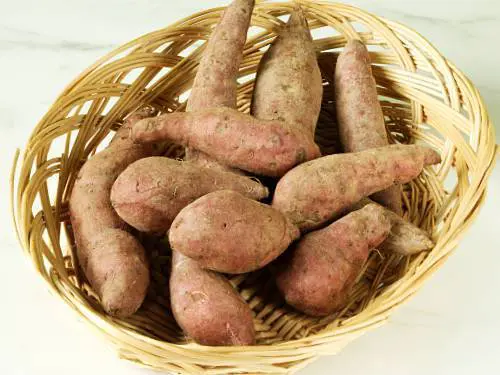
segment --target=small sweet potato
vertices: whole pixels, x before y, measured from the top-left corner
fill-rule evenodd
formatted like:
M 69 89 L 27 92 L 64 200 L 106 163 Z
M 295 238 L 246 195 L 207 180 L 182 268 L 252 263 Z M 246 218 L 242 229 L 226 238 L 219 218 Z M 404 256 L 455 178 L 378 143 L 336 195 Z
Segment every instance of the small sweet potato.
M 169 283 L 172 313 L 177 322 L 187 335 L 200 344 L 212 346 L 243 345 L 252 345 L 255 341 L 255 332 L 252 312 L 246 303 L 223 276 L 214 272 L 201 268 L 198 263 L 174 251 L 172 262 L 172 269 Z
M 278 36 L 261 59 L 257 73 L 252 102 L 251 112 L 256 118 L 266 120 L 280 120 L 305 132 L 314 137 L 315 127 L 320 113 L 323 90 L 321 73 L 319 68 L 315 49 L 306 18 L 301 8 L 297 6 L 291 13 L 289 21 L 280 31 Z
M 128 231 L 128 227 L 113 210 L 109 196 L 113 183 L 120 173 L 131 163 L 139 159 L 152 154 L 152 149 L 133 142 L 129 137 L 131 126 L 140 119 L 153 115 L 152 109 L 146 108 L 131 115 L 117 133 L 108 147 L 91 158 L 85 163 L 79 172 L 69 200 L 70 216 L 75 238 L 79 263 L 93 289 L 99 296 L 104 309 L 111 315 L 123 317 L 133 314 L 141 305 L 149 284 L 149 270 L 143 247 Z
M 370 250 L 378 246 L 387 236 L 390 230 L 390 221 L 386 215 L 386 210 L 376 204 L 370 204 L 357 211 L 353 212 L 325 228 L 305 235 L 291 250 L 290 256 L 280 268 L 277 275 L 277 285 L 288 304 L 309 315 L 316 316 L 325 316 L 333 313 L 339 309 L 345 304 L 354 284 L 368 257 Z
M 357 152 L 372 148 L 382 147 L 389 144 L 386 130 L 384 117 L 378 97 L 376 83 L 372 73 L 370 57 L 367 48 L 360 40 L 352 40 L 345 46 L 338 59 L 335 71 L 335 81 L 336 103 L 339 133 L 343 148 L 345 152 Z M 402 215 L 401 187 L 397 184 L 388 189 L 374 194 L 373 199 L 394 211 L 399 215 Z
M 427 165 L 435 164 L 440 162 L 440 157 L 437 152 L 429 148 L 417 145 L 391 145 L 355 153 L 330 155 L 303 164 L 288 172 L 278 183 L 273 200 L 273 207 L 285 214 L 303 231 L 316 228 L 338 216 L 344 210 L 365 197 L 396 184 L 406 183 L 417 177 Z
M 309 133 L 287 125 L 281 121 L 273 121 L 259 120 L 247 114 L 241 113 L 234 109 L 226 108 L 214 108 L 188 113 L 171 113 L 152 118 L 142 120 L 134 126 L 132 136 L 137 142 L 150 143 L 169 140 L 204 152 L 212 156 L 218 161 L 224 164 L 258 174 L 272 176 L 281 176 L 296 165 L 320 156 L 319 149 Z
M 254 271 L 263 267 L 281 255 L 299 235 L 299 231 L 283 214 L 269 206 L 249 199 L 236 192 L 227 190 L 222 190 L 205 195 L 183 209 L 175 219 L 169 233 L 169 239 L 172 249 L 179 252 L 197 261 L 202 267 L 220 272 L 236 274 Z
M 428 233 L 415 225 L 405 220 L 393 212 L 387 209 L 386 215 L 391 222 L 391 230 L 387 238 L 378 248 L 388 251 L 398 253 L 404 255 L 412 255 L 424 251 L 432 249 L 434 245 L 434 243 Z M 358 210 L 369 204 L 375 204 L 370 199 L 366 198 L 349 208 L 349 211 Z
M 111 202 L 113 207 L 123 220 L 140 231 L 156 233 L 165 233 L 178 213 L 186 206 L 198 198 L 210 192 L 223 189 L 235 190 L 252 199 L 262 199 L 268 196 L 268 190 L 256 180 L 248 177 L 218 170 L 199 166 L 190 162 L 184 162 L 163 157 L 149 157 L 137 161 L 129 166 L 116 180 L 111 191 Z

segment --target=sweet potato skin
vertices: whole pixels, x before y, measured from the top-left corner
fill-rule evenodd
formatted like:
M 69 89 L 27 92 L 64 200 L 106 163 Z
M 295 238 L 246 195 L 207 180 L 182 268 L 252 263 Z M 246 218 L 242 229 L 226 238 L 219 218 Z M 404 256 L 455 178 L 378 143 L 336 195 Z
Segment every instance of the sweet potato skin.
M 143 247 L 128 231 L 128 227 L 119 217 L 112 208 L 109 197 L 113 183 L 120 173 L 131 163 L 152 153 L 150 148 L 133 142 L 129 137 L 131 126 L 140 119 L 153 115 L 154 111 L 147 108 L 132 115 L 119 130 L 108 147 L 87 161 L 79 172 L 69 200 L 70 217 L 77 247 L 77 254 L 80 265 L 90 283 L 100 298 L 103 306 L 108 313 L 115 316 L 128 316 L 136 311 L 144 299 L 149 282 L 149 270 Z
M 199 65 L 190 96 L 187 103 L 187 112 L 216 107 L 222 107 L 236 108 L 237 86 L 236 80 L 239 70 L 244 46 L 246 41 L 250 20 L 254 5 L 254 0 L 234 0 L 226 9 L 214 31 L 208 41 Z
M 378 246 L 379 249 L 404 255 L 412 255 L 434 248 L 434 242 L 427 232 L 396 214 L 388 209 L 387 208 L 386 214 L 391 223 L 391 230 L 386 240 Z M 349 211 L 353 211 L 358 210 L 369 204 L 375 204 L 370 199 L 366 198 L 349 208 Z
M 320 111 L 323 91 L 321 75 L 313 42 L 305 15 L 300 7 L 296 7 L 292 12 L 289 21 L 280 31 L 278 36 L 261 59 L 257 73 L 252 102 L 251 112 L 256 118 L 266 120 L 279 120 L 306 132 L 313 138 Z
M 187 105 L 186 111 L 190 112 L 204 109 L 220 107 L 237 108 L 237 79 L 250 21 L 254 6 L 254 0 L 234 0 L 225 10 L 219 22 L 208 41 L 200 62 Z M 203 152 L 187 147 L 185 160 L 191 161 L 195 163 L 223 170 L 230 170 L 230 169 Z
M 331 155 L 320 158 L 303 164 L 288 172 L 278 183 L 273 200 L 272 206 L 286 215 L 303 231 L 310 230 L 316 228 L 340 215 L 344 210 L 360 200 L 378 191 L 386 189 L 394 184 L 401 184 L 409 182 L 418 176 L 426 165 L 440 163 L 440 155 L 432 149 L 417 145 L 392 145 L 379 148 L 371 149 L 356 153 Z
M 97 233 L 91 243 L 92 255 L 86 258 L 86 275 L 93 284 L 98 286 L 97 292 L 102 296 L 101 301 L 104 308 L 111 316 L 125 317 L 131 315 L 139 308 L 143 301 L 149 285 L 149 265 L 143 247 L 133 235 L 123 230 L 106 228 L 101 232 Z
M 291 251 L 291 255 L 279 270 L 276 278 L 278 287 L 288 304 L 305 313 L 312 316 L 327 316 L 341 308 L 346 302 L 354 283 L 369 255 L 369 251 L 379 245 L 387 236 L 391 227 L 390 222 L 381 206 L 370 204 L 358 211 L 352 213 L 323 229 L 305 235 Z
M 190 113 L 172 113 L 140 121 L 134 127 L 132 133 L 133 140 L 147 144 L 161 141 L 170 140 L 185 146 L 189 146 L 213 156 L 216 160 L 224 164 L 258 174 L 276 177 L 282 175 L 295 166 L 305 161 L 314 159 L 320 156 L 319 148 L 309 134 L 288 126 L 280 121 L 268 121 L 255 119 L 254 117 L 229 108 L 213 108 Z
M 111 203 L 120 217 L 130 225 L 143 232 L 156 233 L 165 233 L 178 213 L 186 206 L 198 198 L 206 194 L 217 190 L 228 189 L 237 191 L 249 198 L 259 200 L 268 196 L 268 190 L 257 181 L 248 177 L 218 170 L 199 166 L 190 162 L 184 162 L 163 157 L 150 157 L 139 160 L 128 167 L 116 180 L 111 191 Z
M 262 268 L 281 255 L 300 234 L 298 229 L 281 213 L 264 204 L 251 200 L 236 192 L 227 190 L 222 190 L 205 195 L 183 209 L 175 219 L 169 232 L 169 239 L 171 248 L 195 260 L 204 268 L 226 273 L 237 274 L 250 272 Z
M 173 252 L 172 269 L 169 285 L 172 311 L 175 319 L 186 334 L 200 344 L 212 346 L 243 345 L 251 345 L 255 343 L 255 332 L 252 312 L 246 303 L 223 276 L 215 272 L 203 269 L 194 261 L 175 251 Z
M 352 40 L 345 46 L 338 59 L 335 71 L 335 87 L 338 125 L 341 142 L 345 152 L 357 152 L 372 148 L 382 147 L 389 144 L 384 117 L 378 98 L 376 83 L 372 73 L 370 57 L 367 48 L 360 40 Z M 386 190 L 378 192 L 372 197 L 377 201 L 390 209 L 402 216 L 402 209 L 401 186 L 395 185 Z

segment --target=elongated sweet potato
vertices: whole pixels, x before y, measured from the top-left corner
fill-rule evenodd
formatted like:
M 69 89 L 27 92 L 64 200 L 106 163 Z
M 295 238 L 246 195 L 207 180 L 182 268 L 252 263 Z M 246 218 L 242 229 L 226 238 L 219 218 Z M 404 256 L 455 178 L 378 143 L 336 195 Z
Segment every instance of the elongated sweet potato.
M 199 65 L 195 79 L 187 105 L 187 113 L 204 109 L 220 107 L 236 108 L 237 88 L 237 78 L 255 0 L 234 0 L 225 10 L 222 17 L 208 41 Z M 209 167 L 223 170 L 227 168 L 207 154 L 187 147 L 185 160 Z
M 162 157 L 148 157 L 140 160 L 130 165 L 116 180 L 111 191 L 111 200 L 113 207 L 123 220 L 140 231 L 156 233 L 165 233 L 178 213 L 187 205 L 203 195 L 217 190 L 228 189 L 235 190 L 252 199 L 262 199 L 268 196 L 268 190 L 257 181 L 248 177 L 218 170 L 199 166 L 190 162 L 184 162 Z
M 236 108 L 237 88 L 237 77 L 251 17 L 254 5 L 254 0 L 234 0 L 225 10 L 223 15 L 207 43 L 200 62 L 187 105 L 187 111 L 196 111 L 209 108 L 222 107 Z
M 357 152 L 373 148 L 389 145 L 385 124 L 384 116 L 378 98 L 376 83 L 372 74 L 369 52 L 363 43 L 358 40 L 352 40 L 346 45 L 338 58 L 335 73 L 335 86 L 338 123 L 340 138 L 345 152 Z M 373 199 L 389 208 L 398 214 L 402 215 L 401 187 L 397 184 L 388 189 L 374 194 Z
M 292 12 L 287 25 L 281 29 L 279 34 L 271 46 L 261 59 L 258 70 L 254 89 L 251 112 L 256 118 L 266 120 L 279 120 L 296 127 L 314 137 L 315 128 L 320 113 L 323 90 L 321 73 L 319 68 L 315 49 L 306 18 L 301 8 L 297 6 Z
M 401 184 L 409 182 L 418 176 L 425 166 L 441 162 L 438 153 L 432 149 L 417 145 L 391 145 L 355 153 L 326 156 L 303 164 L 288 172 L 279 182 L 275 192 L 272 206 L 286 215 L 303 231 L 316 228 L 338 216 L 345 209 L 362 199 L 378 191 L 386 189 L 394 184 Z
M 129 117 L 107 148 L 88 160 L 81 168 L 71 194 L 69 205 L 71 221 L 77 247 L 77 254 L 80 265 L 93 288 L 100 298 L 104 308 L 109 314 L 117 316 L 128 316 L 135 312 L 140 306 L 145 296 L 149 282 L 149 270 L 143 247 L 128 231 L 128 227 L 119 217 L 112 208 L 109 196 L 113 183 L 120 173 L 131 163 L 152 153 L 150 148 L 134 143 L 128 136 L 132 125 L 140 119 L 155 114 L 150 108 L 145 108 Z
M 291 255 L 283 265 L 277 275 L 277 286 L 285 298 L 288 304 L 309 315 L 316 316 L 325 316 L 333 313 L 344 305 L 350 293 L 355 281 L 368 257 L 370 250 L 382 243 L 387 236 L 391 226 L 385 210 L 380 206 L 373 204 L 369 204 L 360 210 L 353 212 L 325 228 L 305 235 L 291 251 Z
M 169 285 L 172 311 L 177 322 L 187 335 L 202 345 L 218 346 L 233 345 L 252 345 L 255 341 L 255 332 L 252 313 L 249 307 L 223 276 L 211 271 L 203 269 L 194 261 L 177 252 L 173 252 L 172 269 Z
M 173 249 L 197 261 L 202 267 L 221 272 L 237 274 L 249 272 L 262 268 L 282 254 L 299 235 L 299 231 L 283 214 L 269 206 L 249 199 L 234 191 L 224 190 L 205 195 L 183 209 L 175 219 L 169 233 L 170 244 Z
M 280 176 L 296 165 L 320 156 L 319 149 L 308 133 L 289 126 L 280 121 L 272 121 L 258 120 L 251 116 L 229 108 L 214 108 L 188 113 L 173 113 L 142 120 L 134 126 L 132 136 L 136 141 L 144 143 L 151 143 L 168 140 L 200 150 L 215 157 L 219 161 L 230 166 L 263 175 Z

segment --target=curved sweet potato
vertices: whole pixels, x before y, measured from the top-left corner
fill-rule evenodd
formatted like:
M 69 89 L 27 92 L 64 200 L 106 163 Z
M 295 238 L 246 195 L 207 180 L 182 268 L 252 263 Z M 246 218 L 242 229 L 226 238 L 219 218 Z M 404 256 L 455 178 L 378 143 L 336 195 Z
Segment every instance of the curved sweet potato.
M 177 112 L 142 120 L 134 126 L 132 136 L 137 142 L 150 143 L 168 140 L 197 149 L 213 156 L 216 160 L 228 165 L 261 175 L 280 176 L 296 165 L 320 156 L 319 148 L 307 132 L 291 127 L 280 121 L 271 121 L 259 120 L 247 114 L 241 113 L 234 109 L 226 108 L 214 108 L 186 113 Z
M 273 200 L 272 206 L 285 214 L 303 231 L 316 228 L 338 216 L 344 210 L 365 197 L 396 184 L 406 183 L 417 177 L 422 171 L 424 166 L 439 163 L 441 158 L 437 152 L 429 148 L 417 145 L 392 145 L 355 153 L 326 156 L 303 164 L 288 172 L 278 183 Z
M 112 186 L 116 178 L 129 164 L 153 153 L 150 148 L 135 143 L 129 138 L 130 128 L 136 121 L 155 114 L 150 108 L 146 108 L 130 116 L 117 133 L 108 147 L 87 161 L 79 172 L 69 200 L 70 216 L 75 238 L 79 263 L 91 285 L 98 295 L 105 310 L 113 316 L 128 316 L 135 312 L 140 306 L 145 296 L 149 282 L 149 270 L 143 247 L 128 231 L 128 227 L 119 217 L 112 208 L 109 197 Z

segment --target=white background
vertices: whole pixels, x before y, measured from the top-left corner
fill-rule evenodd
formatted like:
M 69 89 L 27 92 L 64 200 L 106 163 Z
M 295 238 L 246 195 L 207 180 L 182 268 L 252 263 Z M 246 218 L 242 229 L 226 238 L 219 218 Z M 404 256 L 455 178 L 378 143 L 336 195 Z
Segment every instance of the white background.
M 66 306 L 48 293 L 43 283 L 26 260 L 14 238 L 8 205 L 8 176 L 14 149 L 22 146 L 35 124 L 65 85 L 81 71 L 105 53 L 131 39 L 169 24 L 196 11 L 226 3 L 218 0 L 178 1 L 87 0 L 82 1 L 46 0 L 42 1 L 0 0 L 0 172 L 1 184 L 0 217 L 2 226 L 0 242 L 0 284 L 2 299 L 0 306 L 0 373 L 12 375 L 39 374 L 55 375 L 101 373 L 144 375 L 152 373 L 117 359 L 111 350 L 84 325 L 78 321 Z M 346 348 L 340 355 L 319 360 L 302 371 L 301 375 L 324 374 L 398 374 L 500 374 L 500 238 L 497 224 L 500 204 L 500 173 L 498 167 L 490 181 L 489 198 L 474 226 L 467 233 L 456 252 L 439 272 L 429 280 L 417 296 L 397 311 L 387 325 L 366 335 Z M 473 80 L 483 93 L 494 122 L 500 125 L 500 54 L 498 46 L 500 31 L 500 2 L 471 0 L 395 1 L 349 1 L 390 19 L 398 20 L 420 31 Z

